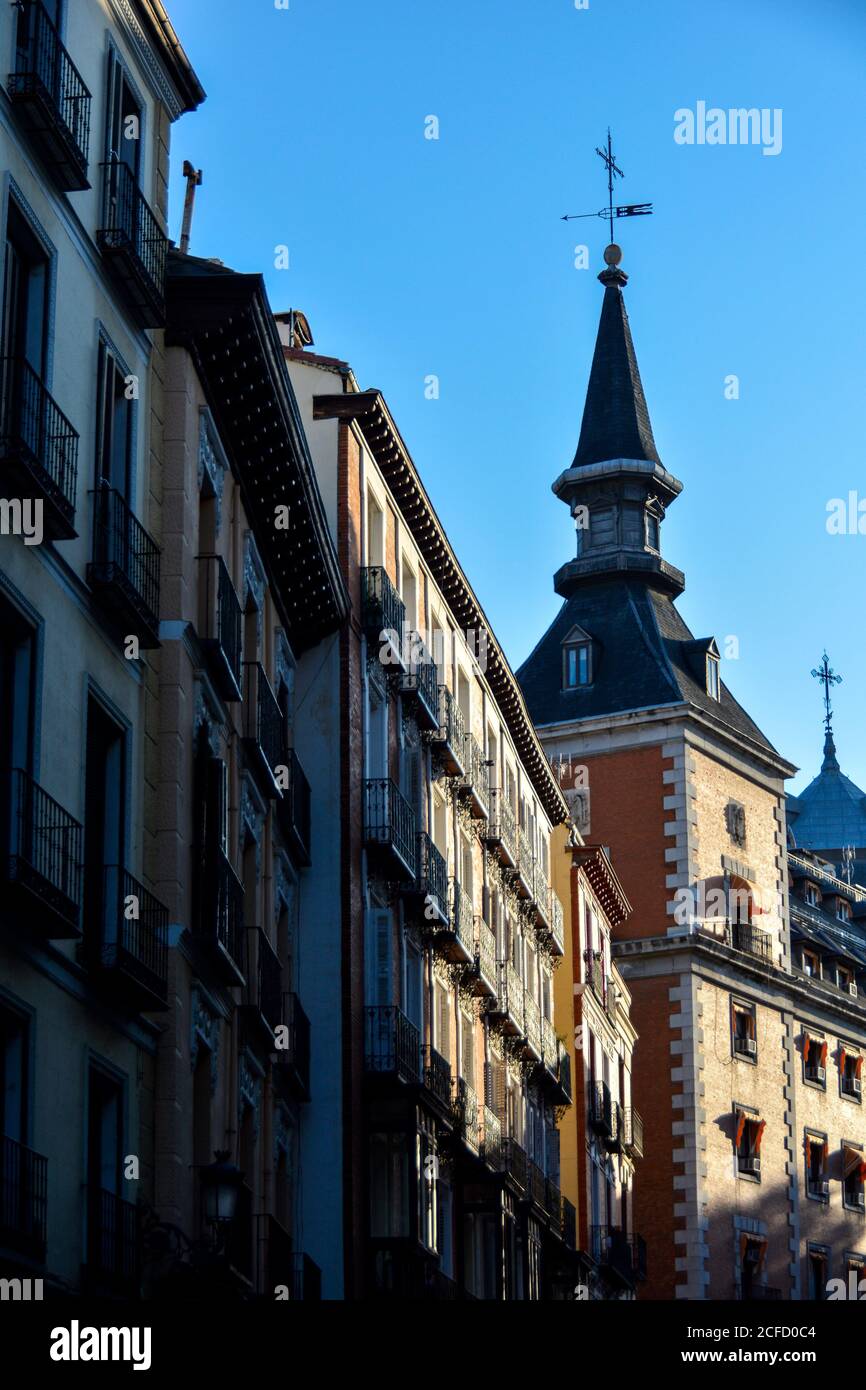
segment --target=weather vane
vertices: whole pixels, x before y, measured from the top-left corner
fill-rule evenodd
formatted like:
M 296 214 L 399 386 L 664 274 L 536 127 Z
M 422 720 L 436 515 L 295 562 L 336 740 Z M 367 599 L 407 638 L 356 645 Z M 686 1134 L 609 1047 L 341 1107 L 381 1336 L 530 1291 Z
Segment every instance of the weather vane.
M 623 178 L 624 174 L 617 164 L 612 150 L 611 133 L 608 127 L 606 151 L 596 147 L 596 152 L 607 168 L 608 180 L 609 203 L 607 207 L 593 213 L 570 215 L 564 215 L 561 220 L 576 220 L 589 217 L 608 218 L 610 231 L 610 243 L 614 242 L 613 227 L 614 218 L 629 217 L 652 214 L 653 210 L 651 203 L 614 206 L 613 200 L 614 182 L 615 177 Z
M 832 711 L 830 695 L 831 687 L 842 682 L 842 676 L 835 673 L 830 666 L 827 653 L 825 649 L 820 668 L 812 670 L 811 675 L 820 681 L 824 687 L 825 723 L 825 731 L 828 736 L 832 733 L 831 725 L 832 717 Z

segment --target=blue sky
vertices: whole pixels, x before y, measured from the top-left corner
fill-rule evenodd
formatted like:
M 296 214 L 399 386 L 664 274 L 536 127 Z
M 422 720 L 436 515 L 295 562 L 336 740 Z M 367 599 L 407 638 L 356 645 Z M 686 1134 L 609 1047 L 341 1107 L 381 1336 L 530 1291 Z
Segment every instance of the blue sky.
M 512 662 L 520 664 L 558 609 L 551 573 L 574 552 L 573 527 L 549 486 L 574 455 L 602 293 L 595 277 L 607 237 L 603 221 L 561 222 L 562 213 L 596 210 L 606 202 L 605 173 L 594 152 L 610 123 L 620 167 L 619 202 L 654 201 L 655 216 L 619 223 L 629 313 L 660 457 L 685 485 L 663 528 L 663 553 L 688 575 L 680 609 L 697 636 L 737 637 L 740 657 L 723 662 L 723 677 L 781 752 L 802 768 L 798 788 L 818 770 L 822 740 L 820 690 L 809 674 L 825 647 L 844 679 L 836 694 L 836 734 L 842 768 L 866 789 L 862 710 L 866 667 L 863 615 L 866 536 L 827 534 L 827 501 L 855 491 L 866 507 L 863 403 L 866 398 L 863 138 L 866 7 L 861 0 L 654 0 L 591 0 L 585 11 L 566 0 L 297 0 L 281 11 L 268 0 L 167 0 L 171 18 L 209 95 L 205 105 L 174 127 L 171 231 L 178 236 L 184 157 L 204 169 L 190 249 L 243 270 L 265 270 L 272 306 L 306 311 L 320 352 L 349 359 L 362 385 L 383 390 L 454 545 Z M 781 109 L 782 151 L 765 156 L 760 146 L 678 145 L 674 112 L 708 106 Z M 574 268 L 576 244 L 589 245 L 591 270 Z M 289 246 L 290 269 L 274 269 L 274 247 Z M 439 400 L 425 399 L 425 377 L 440 378 Z M 739 400 L 725 399 L 725 377 L 739 377 Z M 439 120 L 439 140 L 424 139 L 425 117 Z

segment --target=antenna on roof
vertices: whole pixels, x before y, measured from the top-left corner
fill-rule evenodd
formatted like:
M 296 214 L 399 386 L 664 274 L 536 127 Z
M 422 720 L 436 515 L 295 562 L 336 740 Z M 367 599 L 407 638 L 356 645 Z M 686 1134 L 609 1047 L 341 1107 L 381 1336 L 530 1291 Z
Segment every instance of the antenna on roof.
M 179 249 L 182 254 L 188 254 L 195 197 L 195 189 L 202 184 L 203 170 L 196 170 L 190 162 L 185 160 L 183 166 L 183 175 L 187 182 Z

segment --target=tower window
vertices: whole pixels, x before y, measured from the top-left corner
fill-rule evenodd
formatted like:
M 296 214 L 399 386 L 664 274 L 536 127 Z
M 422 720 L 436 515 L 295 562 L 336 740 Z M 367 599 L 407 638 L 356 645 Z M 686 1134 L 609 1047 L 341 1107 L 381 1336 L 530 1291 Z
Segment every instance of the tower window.
M 720 700 L 720 690 L 719 659 L 709 654 L 706 659 L 706 689 L 711 698 Z
M 588 641 L 569 645 L 564 648 L 564 688 L 571 689 L 590 684 L 592 678 L 591 645 Z
M 646 543 L 648 547 L 657 551 L 660 549 L 659 543 L 660 529 L 658 518 L 652 512 L 646 512 Z

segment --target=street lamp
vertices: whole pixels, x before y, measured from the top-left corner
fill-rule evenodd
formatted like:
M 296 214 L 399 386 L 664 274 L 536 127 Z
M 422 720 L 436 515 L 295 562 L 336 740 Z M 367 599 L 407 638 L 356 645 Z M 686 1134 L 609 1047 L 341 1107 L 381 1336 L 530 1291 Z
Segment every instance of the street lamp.
M 214 1226 L 218 1238 L 225 1235 L 228 1226 L 234 1219 L 237 1208 L 239 1192 L 243 1182 L 243 1175 L 237 1167 L 229 1161 L 229 1150 L 216 1150 L 214 1162 L 202 1168 L 200 1176 L 205 1220 Z

